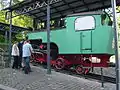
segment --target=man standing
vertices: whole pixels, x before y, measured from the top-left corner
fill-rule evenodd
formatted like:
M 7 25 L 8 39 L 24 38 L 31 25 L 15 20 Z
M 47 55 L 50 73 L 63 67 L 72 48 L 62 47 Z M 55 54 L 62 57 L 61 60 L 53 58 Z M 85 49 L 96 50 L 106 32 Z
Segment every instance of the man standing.
M 18 69 L 18 63 L 19 59 L 18 61 L 19 54 L 19 50 L 17 44 L 19 44 L 15 41 L 12 47 L 12 56 L 14 57 L 14 61 L 12 67 L 14 69 Z
M 19 68 L 22 68 L 22 56 L 23 50 L 22 52 L 23 44 L 24 41 L 20 41 L 18 44 L 19 52 L 20 56 L 19 54 L 19 60 L 18 64 Z
M 30 58 L 31 54 L 33 51 L 33 49 L 31 45 L 29 40 L 28 40 L 24 42 L 23 49 L 23 53 L 22 57 L 23 55 L 23 60 L 25 67 L 24 68 L 25 74 L 29 74 L 27 73 L 31 72 L 30 63 Z

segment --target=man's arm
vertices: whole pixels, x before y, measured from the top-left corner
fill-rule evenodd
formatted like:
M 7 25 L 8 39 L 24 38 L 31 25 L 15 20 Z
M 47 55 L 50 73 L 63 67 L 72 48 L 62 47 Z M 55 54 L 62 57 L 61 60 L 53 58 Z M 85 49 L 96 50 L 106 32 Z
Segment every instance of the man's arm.
M 30 43 L 30 52 L 33 53 L 33 49 Z

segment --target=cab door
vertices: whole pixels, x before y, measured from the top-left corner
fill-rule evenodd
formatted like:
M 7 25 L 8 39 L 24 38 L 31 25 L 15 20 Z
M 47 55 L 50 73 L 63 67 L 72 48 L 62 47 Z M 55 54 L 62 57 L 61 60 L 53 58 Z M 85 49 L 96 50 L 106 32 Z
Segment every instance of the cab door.
M 81 54 L 83 52 L 92 52 L 92 35 L 93 37 L 92 33 L 94 29 L 95 31 L 95 17 L 93 16 L 80 16 L 82 17 L 78 17 L 75 21 L 75 30 L 80 32 L 80 50 Z
M 83 31 L 85 32 L 81 32 L 80 35 L 80 40 L 81 46 L 80 44 L 81 48 L 80 46 L 80 52 L 92 52 L 92 31 Z

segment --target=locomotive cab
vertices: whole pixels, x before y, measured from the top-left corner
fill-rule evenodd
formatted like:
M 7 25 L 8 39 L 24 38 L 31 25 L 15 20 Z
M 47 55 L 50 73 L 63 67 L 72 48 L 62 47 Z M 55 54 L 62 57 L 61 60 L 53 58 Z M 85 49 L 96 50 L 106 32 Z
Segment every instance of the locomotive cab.
M 102 66 L 100 65 L 107 67 L 108 65 L 109 60 L 110 56 L 114 54 L 114 48 L 112 46 L 113 36 L 112 21 L 109 15 L 105 12 L 101 12 L 103 11 L 99 12 L 91 12 L 83 13 L 68 15 L 67 22 L 68 37 L 72 36 L 71 40 L 67 39 L 67 42 L 68 40 L 70 46 L 68 47 L 67 47 L 70 54 L 70 50 L 71 51 L 77 54 L 79 54 L 78 53 L 83 55 L 83 58 L 89 58 L 89 62 L 90 61 L 93 63 L 98 63 L 97 67 L 98 66 Z M 90 59 L 91 57 L 92 54 L 93 59 Z M 71 46 L 75 46 L 74 48 Z

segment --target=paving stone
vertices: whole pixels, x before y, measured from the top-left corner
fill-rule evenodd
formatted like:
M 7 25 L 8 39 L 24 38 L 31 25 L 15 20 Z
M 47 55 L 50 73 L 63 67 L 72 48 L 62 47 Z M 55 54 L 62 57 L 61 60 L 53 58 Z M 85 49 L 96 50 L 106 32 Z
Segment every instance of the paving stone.
M 100 83 L 96 81 L 92 81 L 82 78 L 80 78 L 64 74 L 62 74 L 58 72 L 52 71 L 52 74 L 50 75 L 47 74 L 47 70 L 40 67 L 38 67 L 32 66 L 32 71 L 34 72 L 31 72 L 31 73 L 27 75 L 22 72 L 24 71 L 18 70 L 14 70 L 10 68 L 2 69 L 0 69 L 0 84 L 14 88 L 16 88 L 18 90 L 115 90 L 115 84 L 105 83 L 105 87 L 103 88 L 101 87 L 101 83 Z
M 115 67 L 106 67 L 108 68 L 103 68 L 103 75 L 106 76 L 112 77 L 115 78 L 116 76 L 116 74 Z M 101 68 L 97 67 L 95 67 L 94 70 L 93 74 L 94 73 L 101 75 Z M 91 71 L 91 73 L 92 73 L 92 72 Z

